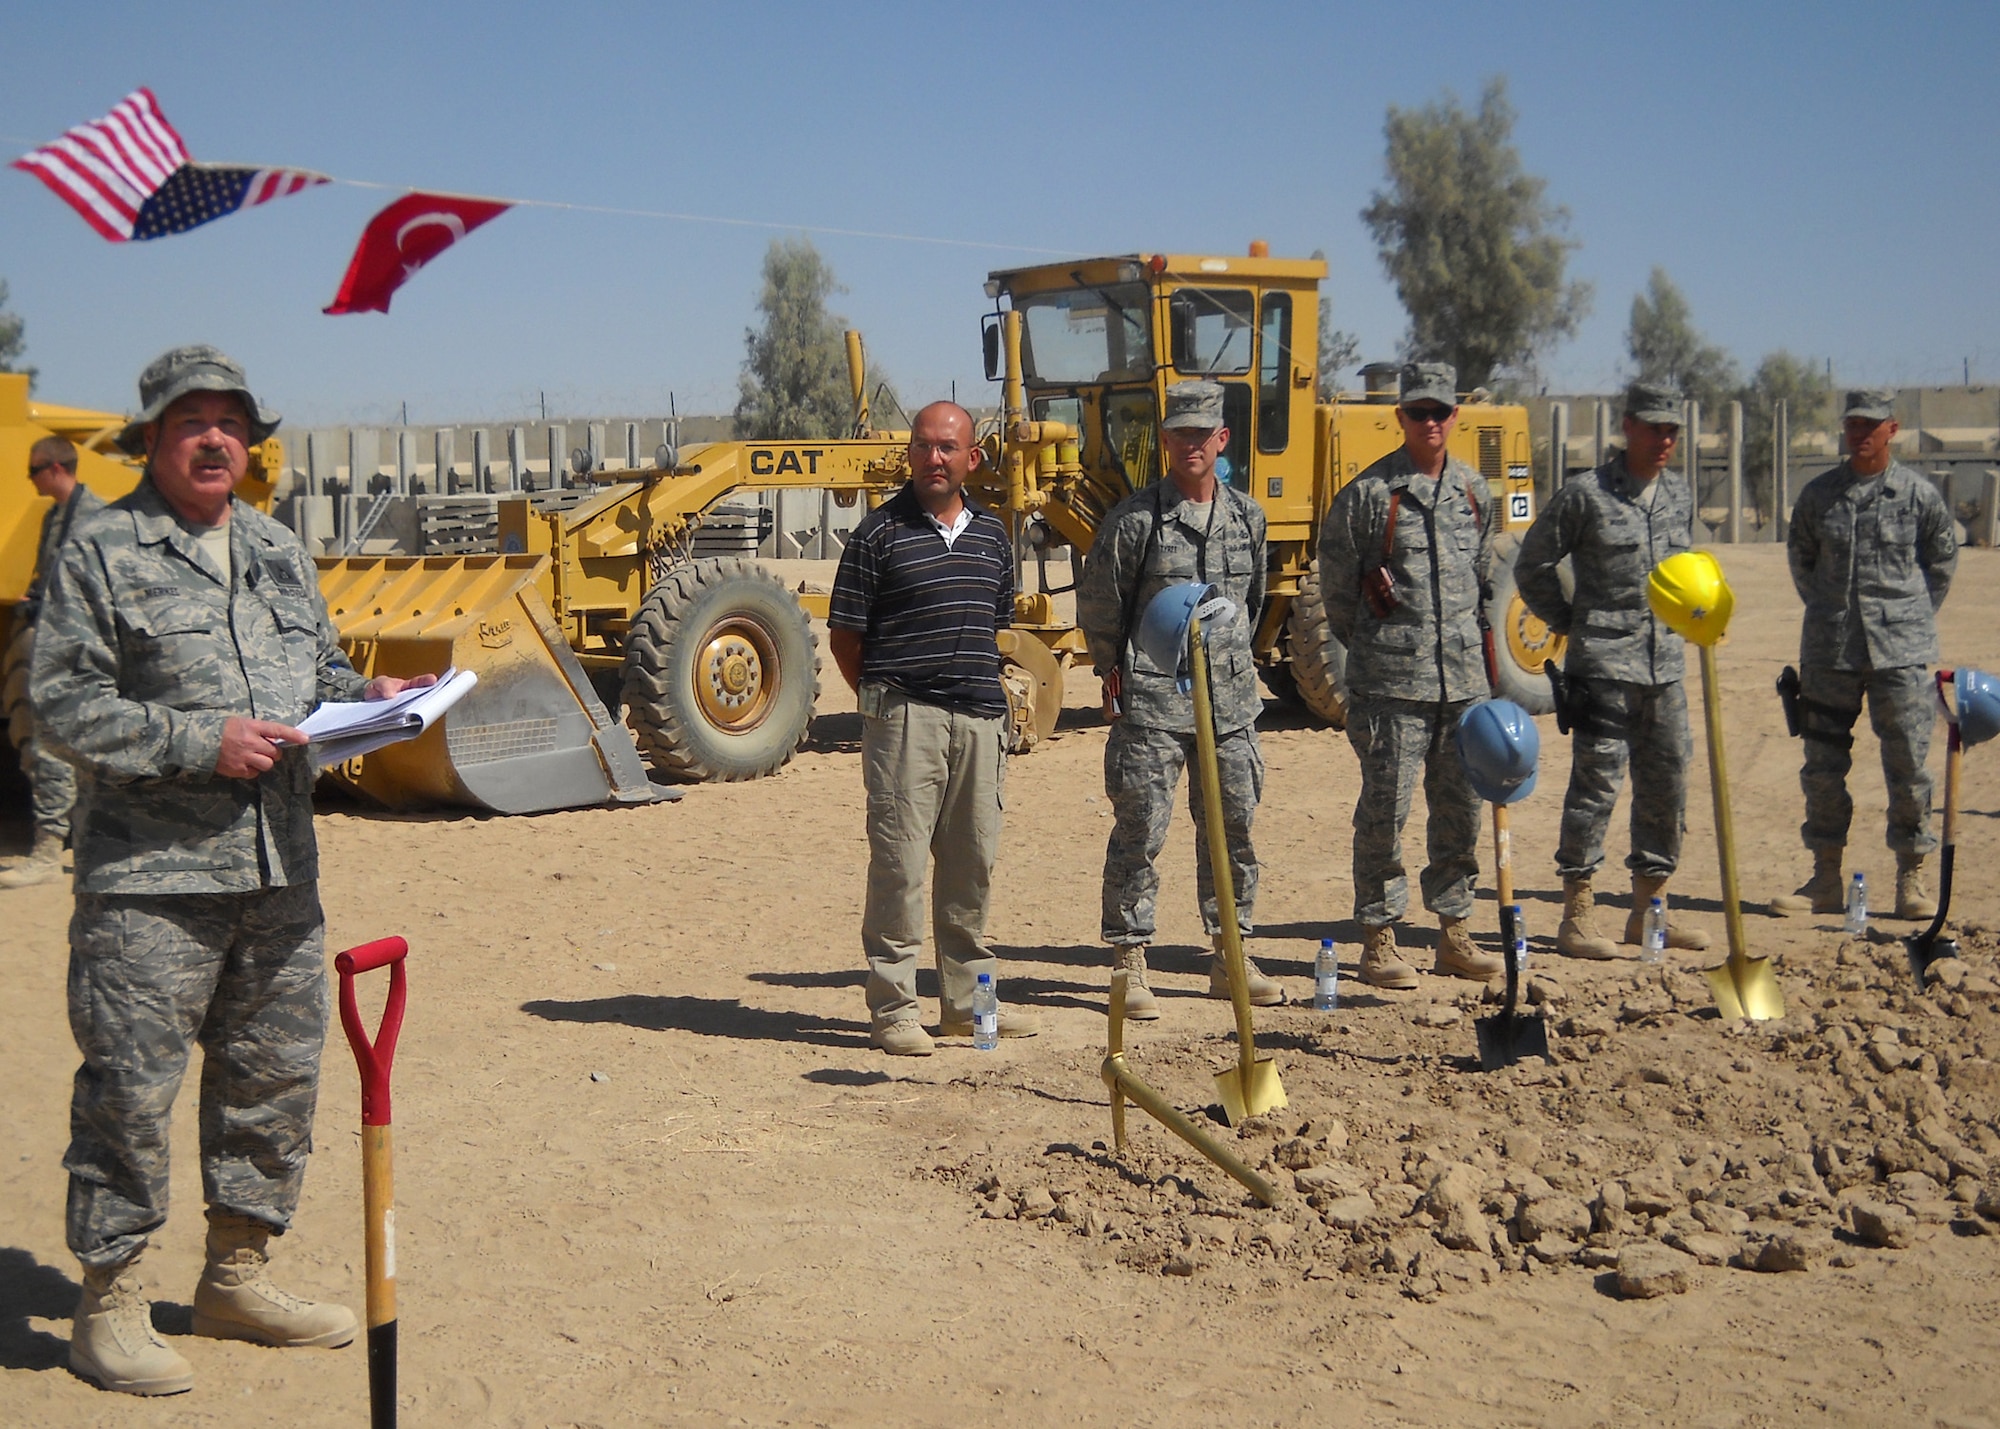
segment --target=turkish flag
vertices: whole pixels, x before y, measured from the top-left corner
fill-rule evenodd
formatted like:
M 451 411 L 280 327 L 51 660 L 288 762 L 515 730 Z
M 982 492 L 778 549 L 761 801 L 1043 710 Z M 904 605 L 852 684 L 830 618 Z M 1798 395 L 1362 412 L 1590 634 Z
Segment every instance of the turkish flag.
M 430 261 L 475 229 L 511 207 L 509 203 L 484 199 L 414 192 L 392 202 L 370 221 L 360 240 L 333 304 L 322 310 L 330 315 L 372 311 L 388 313 L 392 293 Z

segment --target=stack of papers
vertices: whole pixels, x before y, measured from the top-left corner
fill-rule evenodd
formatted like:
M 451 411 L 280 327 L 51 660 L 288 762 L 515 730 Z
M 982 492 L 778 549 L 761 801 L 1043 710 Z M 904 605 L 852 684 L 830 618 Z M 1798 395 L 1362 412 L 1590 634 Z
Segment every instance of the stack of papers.
M 476 673 L 452 668 L 440 675 L 435 685 L 405 691 L 391 699 L 355 702 L 330 702 L 320 705 L 298 727 L 311 738 L 311 750 L 316 766 L 322 768 L 358 757 L 390 744 L 418 737 L 478 683 Z

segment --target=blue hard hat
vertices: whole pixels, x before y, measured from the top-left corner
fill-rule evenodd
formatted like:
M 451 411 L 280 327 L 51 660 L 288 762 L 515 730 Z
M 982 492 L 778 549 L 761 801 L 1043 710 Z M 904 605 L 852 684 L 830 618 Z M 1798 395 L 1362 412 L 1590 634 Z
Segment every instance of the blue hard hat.
M 1471 706 L 1460 718 L 1455 733 L 1459 755 L 1469 781 L 1482 799 L 1495 804 L 1510 804 L 1528 796 L 1535 787 L 1539 754 L 1539 734 L 1532 718 L 1522 706 L 1505 699 L 1490 699 Z
M 2000 678 L 1979 671 L 1960 667 L 1955 674 L 1955 687 L 1958 725 L 1962 744 L 1967 747 L 1982 743 L 2000 733 Z
M 1180 693 L 1189 693 L 1193 687 L 1188 655 L 1188 629 L 1198 611 L 1205 620 L 1223 621 L 1235 613 L 1235 605 L 1210 585 L 1196 580 L 1165 586 L 1151 600 L 1141 615 L 1133 639 L 1139 649 L 1157 669 L 1174 673 Z

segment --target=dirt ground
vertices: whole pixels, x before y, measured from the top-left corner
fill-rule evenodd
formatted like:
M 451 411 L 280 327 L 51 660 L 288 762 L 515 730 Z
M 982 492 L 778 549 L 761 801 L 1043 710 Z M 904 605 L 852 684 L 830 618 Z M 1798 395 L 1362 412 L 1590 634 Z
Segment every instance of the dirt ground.
M 1428 976 L 1414 994 L 1375 994 L 1356 980 L 1347 831 L 1357 783 L 1347 741 L 1272 704 L 1263 727 L 1269 782 L 1256 833 L 1265 871 L 1253 954 L 1303 996 L 1320 936 L 1339 939 L 1345 975 L 1339 1011 L 1259 1010 L 1256 1031 L 1281 1068 L 1289 1109 L 1217 1133 L 1283 1189 L 1268 1211 L 1135 1108 L 1129 1150 L 1113 1152 L 1103 1058 L 1106 957 L 1095 936 L 1106 813 L 1094 681 L 1073 678 L 1061 738 L 1013 764 L 993 924 L 1007 997 L 1041 1011 L 1042 1037 L 894 1062 L 867 1048 L 857 930 L 865 857 L 853 702 L 830 670 L 811 746 L 776 779 L 690 790 L 679 803 L 521 818 L 395 817 L 329 804 L 320 822 L 330 951 L 395 931 L 410 938 L 410 1011 L 395 1072 L 403 1424 L 417 1425 L 1446 1424 L 2000 1425 L 1993 1354 L 2000 1309 L 2000 758 L 1988 747 L 1966 757 L 1954 922 L 1966 946 L 1944 989 L 1915 992 L 1891 920 L 1853 940 L 1831 919 L 1766 917 L 1763 901 L 1800 881 L 1798 745 L 1786 738 L 1771 683 L 1796 650 L 1799 607 L 1774 548 L 1721 549 L 1739 604 L 1720 658 L 1748 943 L 1776 964 L 1789 1015 L 1756 1025 L 1720 1021 L 1697 969 L 1719 955 L 1673 954 L 1669 972 L 1561 960 L 1546 943 L 1560 913 L 1552 856 L 1568 750 L 1547 719 L 1540 791 L 1514 811 L 1515 858 L 1555 1060 L 1488 1075 L 1476 1063 L 1477 988 Z M 61 1240 L 67 1093 L 75 1056 L 64 1014 L 66 888 L 6 893 L 0 959 L 0 1422 L 41 1426 L 366 1423 L 363 1350 L 281 1353 L 187 1336 L 201 1225 L 192 1082 L 176 1114 L 175 1212 L 148 1261 L 159 1323 L 197 1368 L 193 1393 L 152 1403 L 99 1393 L 65 1369 L 76 1273 Z M 1205 998 L 1186 821 L 1167 847 L 1159 966 L 1167 1015 L 1132 1032 L 1132 1067 L 1200 1118 L 1235 1047 L 1228 1004 Z M 286 1283 L 361 1305 L 362 1261 L 357 1078 L 336 1026 L 327 1049 L 317 1148 L 295 1232 L 281 1244 Z M 2000 554 L 1967 551 L 1942 622 L 1947 660 L 2000 670 Z M 1686 857 L 1675 905 L 1721 940 L 1720 881 L 1698 713 Z M 1854 851 L 1879 907 L 1893 900 L 1876 745 L 1858 730 Z M 1619 1255 L 1630 1270 L 1652 1255 L 1654 1299 L 1620 1295 Z M 1426 966 L 1435 926 L 1418 917 L 1411 933 Z M 1490 889 L 1476 923 L 1496 940 Z

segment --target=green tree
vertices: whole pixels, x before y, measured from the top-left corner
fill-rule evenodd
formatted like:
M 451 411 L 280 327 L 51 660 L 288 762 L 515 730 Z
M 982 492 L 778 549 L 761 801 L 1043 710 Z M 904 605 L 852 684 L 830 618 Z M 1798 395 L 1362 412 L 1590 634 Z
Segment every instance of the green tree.
M 1774 413 L 1777 402 L 1785 403 L 1789 428 L 1794 434 L 1818 427 L 1831 419 L 1833 395 L 1830 382 L 1821 366 L 1781 349 L 1765 356 L 1748 384 L 1737 394 L 1745 409 L 1745 473 L 1759 510 L 1767 520 L 1775 509 L 1775 438 Z M 1800 482 L 1793 481 L 1794 497 Z
M 1679 386 L 1688 398 L 1701 402 L 1705 427 L 1720 419 L 1721 405 L 1735 396 L 1742 379 L 1737 364 L 1725 350 L 1708 342 L 1693 324 L 1690 305 L 1662 267 L 1653 268 L 1646 290 L 1633 299 L 1626 342 L 1639 380 L 1671 382 Z
M 1526 174 L 1511 138 L 1515 115 L 1502 77 L 1487 83 L 1477 113 L 1467 113 L 1454 95 L 1414 111 L 1390 106 L 1385 124 L 1387 188 L 1375 192 L 1362 214 L 1411 322 L 1405 349 L 1411 358 L 1452 361 L 1462 390 L 1492 385 L 1505 375 L 1528 373 L 1541 353 L 1574 333 L 1590 307 L 1590 286 L 1564 277 L 1568 256 L 1579 244 L 1562 235 L 1569 215 L 1545 199 L 1546 181 Z
M 1319 301 L 1318 348 L 1318 398 L 1323 402 L 1331 401 L 1339 390 L 1340 376 L 1358 364 L 1361 353 L 1360 340 L 1355 333 L 1332 326 L 1332 303 L 1330 297 L 1322 296 Z
M 37 371 L 34 367 L 20 365 L 26 350 L 24 332 L 24 320 L 18 315 L 7 312 L 8 288 L 4 280 L 0 280 L 0 372 L 16 373 L 25 372 L 33 383 Z
M 746 330 L 746 355 L 739 381 L 739 400 L 734 413 L 736 435 L 753 439 L 813 439 L 845 434 L 852 421 L 852 397 L 846 364 L 843 319 L 826 311 L 827 298 L 840 289 L 831 270 L 808 239 L 773 239 L 764 260 L 762 292 L 757 305 L 763 316 L 762 327 Z

